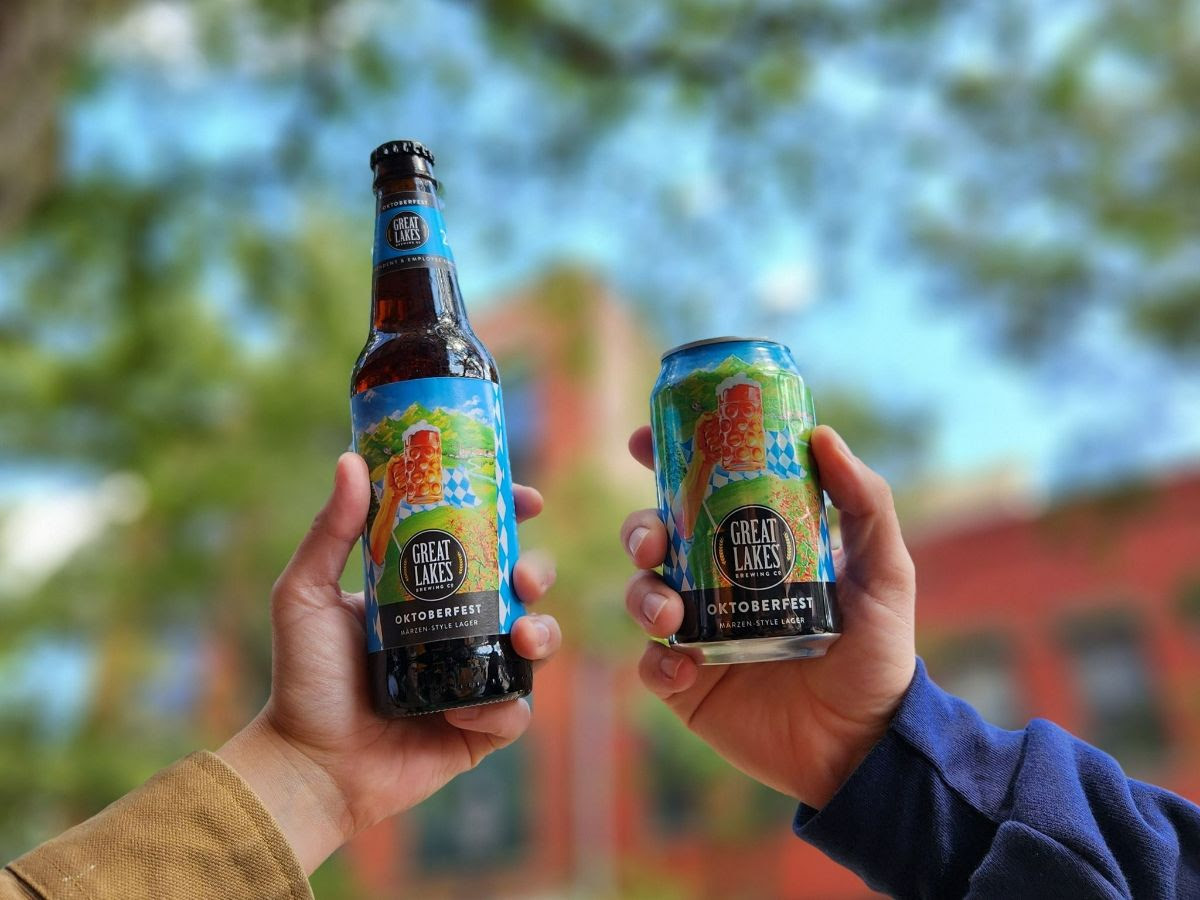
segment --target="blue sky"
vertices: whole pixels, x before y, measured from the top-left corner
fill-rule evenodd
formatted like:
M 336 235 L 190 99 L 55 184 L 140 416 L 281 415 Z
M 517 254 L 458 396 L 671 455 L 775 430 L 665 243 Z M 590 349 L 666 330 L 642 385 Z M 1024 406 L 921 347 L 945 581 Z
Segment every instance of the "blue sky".
M 960 475 L 1009 461 L 1025 466 L 1040 487 L 1055 487 L 1200 459 L 1200 390 L 1194 373 L 1176 370 L 1140 348 L 1103 317 L 1084 323 L 1082 339 L 1098 348 L 1099 370 L 1084 374 L 1050 364 L 1022 365 L 997 353 L 987 323 L 969 304 L 929 299 L 929 261 L 898 242 L 904 162 L 887 138 L 892 127 L 937 127 L 937 110 L 919 93 L 904 96 L 905 124 L 893 123 L 888 111 L 898 98 L 843 54 L 818 64 L 809 99 L 790 124 L 813 133 L 815 175 L 846 186 L 817 193 L 810 208 L 770 185 L 790 173 L 766 167 L 747 180 L 725 177 L 731 139 L 722 122 L 703 111 L 681 114 L 660 84 L 646 83 L 632 115 L 609 130 L 591 134 L 573 162 L 540 164 L 547 145 L 562 138 L 566 121 L 588 117 L 577 97 L 559 97 L 536 76 L 495 55 L 469 8 L 419 1 L 410 6 L 410 28 L 389 50 L 399 86 L 318 132 L 322 200 L 344 208 L 361 226 L 365 263 L 372 225 L 367 152 L 384 138 L 417 137 L 436 149 L 447 190 L 446 218 L 469 307 L 480 308 L 556 260 L 583 260 L 611 280 L 659 323 L 663 345 L 715 334 L 766 332 L 790 345 L 816 393 L 849 386 L 891 414 L 929 414 L 934 429 L 928 471 Z M 104 36 L 97 52 L 115 64 L 115 76 L 65 114 L 66 160 L 74 170 L 113 166 L 135 177 L 155 174 L 181 154 L 196 163 L 263 162 L 295 111 L 296 91 L 289 78 L 289 46 L 253 43 L 232 69 L 213 65 L 201 54 L 186 6 L 158 2 Z M 386 7 L 367 3 L 348 7 L 334 31 L 346 45 L 378 25 Z M 833 203 L 850 223 L 835 249 L 820 231 Z M 952 38 L 942 50 L 950 57 L 987 53 L 966 38 Z M 916 189 L 937 193 L 936 172 Z

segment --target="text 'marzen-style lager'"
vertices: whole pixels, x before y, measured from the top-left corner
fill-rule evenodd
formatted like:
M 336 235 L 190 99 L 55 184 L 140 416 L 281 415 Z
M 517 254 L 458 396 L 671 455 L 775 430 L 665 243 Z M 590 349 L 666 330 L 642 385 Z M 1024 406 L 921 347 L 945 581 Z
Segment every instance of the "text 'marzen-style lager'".
M 377 148 L 370 156 L 377 204 L 370 334 L 352 375 L 351 396 L 354 445 L 369 467 L 373 495 L 363 541 L 369 681 L 374 707 L 383 716 L 396 717 L 506 700 L 528 694 L 532 686 L 531 664 L 514 652 L 508 632 L 523 610 L 513 588 L 512 574 L 518 555 L 515 514 L 498 375 L 495 362 L 468 324 L 443 223 L 433 154 L 416 141 L 392 141 Z
M 812 399 L 787 348 L 765 339 L 719 338 L 686 344 L 667 352 L 650 402 L 660 514 L 668 529 L 669 546 L 662 576 L 684 598 L 684 622 L 669 642 L 705 663 L 728 663 L 822 656 L 839 634 L 832 556 L 823 498 L 808 440 L 816 421 Z

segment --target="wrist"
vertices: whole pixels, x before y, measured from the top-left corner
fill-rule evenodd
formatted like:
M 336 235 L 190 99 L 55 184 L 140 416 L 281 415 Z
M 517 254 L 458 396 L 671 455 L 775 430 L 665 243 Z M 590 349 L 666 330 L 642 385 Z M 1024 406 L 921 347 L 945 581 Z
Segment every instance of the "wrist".
M 276 822 L 305 872 L 309 875 L 329 856 L 355 833 L 344 796 L 328 772 L 309 756 L 281 735 L 264 711 L 215 752 L 252 788 Z
M 798 799 L 806 805 L 815 809 L 822 809 L 843 786 L 886 732 L 886 727 L 869 739 L 856 741 L 841 750 L 827 766 L 823 777 L 806 785 L 807 790 L 799 793 Z
M 878 697 L 855 717 L 843 716 L 823 724 L 827 738 L 826 753 L 817 755 L 824 760 L 820 777 L 807 780 L 805 795 L 798 796 L 802 803 L 815 809 L 822 809 L 846 783 L 888 733 L 912 684 L 916 669 L 916 657 L 912 656 L 906 673 L 895 679 L 891 690 Z

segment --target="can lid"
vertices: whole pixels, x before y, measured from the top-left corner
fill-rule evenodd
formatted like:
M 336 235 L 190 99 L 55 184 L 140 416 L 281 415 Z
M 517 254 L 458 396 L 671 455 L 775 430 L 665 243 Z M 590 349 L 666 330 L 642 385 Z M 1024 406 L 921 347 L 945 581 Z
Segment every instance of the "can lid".
M 759 337 L 731 336 L 721 336 L 691 341 L 675 347 L 662 354 L 661 360 L 665 361 L 668 357 L 680 352 L 702 346 L 724 343 L 763 343 L 778 346 L 784 346 L 778 342 L 770 339 Z

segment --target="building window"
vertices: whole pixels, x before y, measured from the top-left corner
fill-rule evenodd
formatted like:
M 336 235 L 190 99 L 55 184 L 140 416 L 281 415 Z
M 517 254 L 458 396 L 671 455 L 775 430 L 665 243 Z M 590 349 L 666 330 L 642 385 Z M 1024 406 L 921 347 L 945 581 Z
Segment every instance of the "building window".
M 1130 767 L 1151 765 L 1161 758 L 1165 745 L 1165 728 L 1135 621 L 1131 616 L 1116 613 L 1068 622 L 1063 630 L 1064 641 L 1070 653 L 1077 686 L 1084 708 L 1085 738 Z
M 523 743 L 519 742 L 490 755 L 476 768 L 458 777 L 413 810 L 417 833 L 415 867 L 427 874 L 459 873 L 518 865 L 529 853 L 529 785 L 527 760 Z
M 958 637 L 938 643 L 923 654 L 930 674 L 944 689 L 968 702 L 987 722 L 1003 728 L 1012 729 L 1021 727 L 1025 720 L 1023 705 L 1019 701 L 1010 644 L 1003 636 L 992 633 Z

